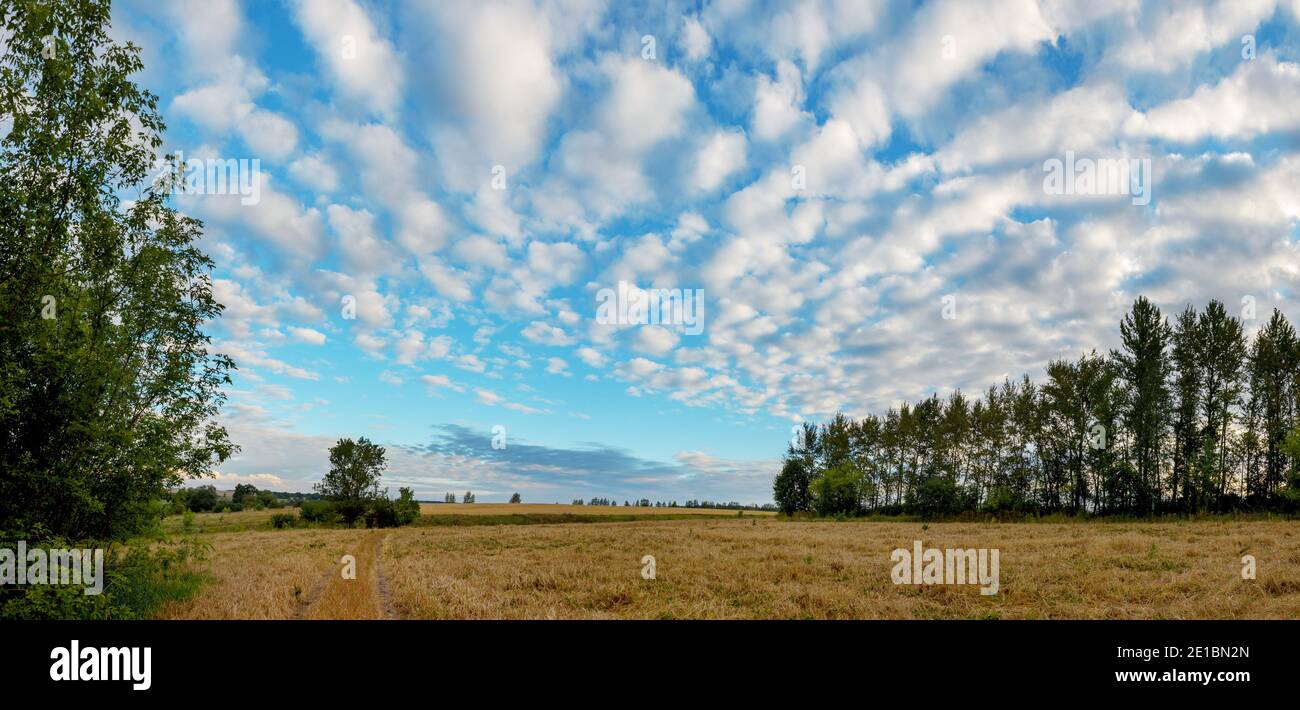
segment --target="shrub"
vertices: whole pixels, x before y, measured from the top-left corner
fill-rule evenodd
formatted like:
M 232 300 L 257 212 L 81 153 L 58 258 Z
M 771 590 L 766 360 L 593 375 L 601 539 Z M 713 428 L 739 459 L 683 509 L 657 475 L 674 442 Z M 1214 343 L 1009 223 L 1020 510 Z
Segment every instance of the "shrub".
M 420 514 L 420 504 L 414 499 L 413 492 L 410 488 L 403 487 L 399 489 L 399 498 L 394 504 L 398 525 L 410 525 Z
M 186 495 L 186 504 L 191 511 L 198 512 L 207 512 L 215 509 L 218 502 L 218 497 L 214 486 L 202 486 L 190 490 Z
M 398 514 L 393 501 L 381 498 L 372 501 L 365 511 L 364 520 L 367 528 L 385 528 L 398 526 Z
M 813 483 L 814 503 L 816 511 L 820 516 L 855 515 L 861 511 L 862 489 L 862 474 L 851 466 L 843 465 L 828 470 Z
M 110 547 L 104 554 L 104 588 L 99 595 L 86 595 L 82 585 L 33 585 L 0 587 L 0 619 L 10 620 L 23 619 L 142 619 L 152 617 L 165 602 L 188 599 L 201 587 L 204 578 L 194 564 L 204 560 L 209 545 L 193 540 L 148 545 L 144 542 L 128 549 Z M 58 538 L 30 544 L 51 548 L 101 547 L 102 543 L 86 542 L 71 544 Z
M 292 527 L 296 520 L 295 516 L 289 513 L 277 513 L 272 516 L 271 521 L 273 527 L 277 529 L 282 529 Z
M 911 511 L 925 519 L 932 519 L 937 517 L 953 515 L 965 508 L 965 502 L 955 482 L 940 476 L 932 476 L 917 486 L 912 494 Z
M 340 519 L 334 504 L 329 501 L 312 501 L 304 500 L 300 505 L 300 517 L 304 520 L 311 523 L 333 523 Z
M 365 516 L 370 506 L 370 501 L 363 499 L 344 499 L 331 501 L 338 516 L 342 523 L 350 527 Z

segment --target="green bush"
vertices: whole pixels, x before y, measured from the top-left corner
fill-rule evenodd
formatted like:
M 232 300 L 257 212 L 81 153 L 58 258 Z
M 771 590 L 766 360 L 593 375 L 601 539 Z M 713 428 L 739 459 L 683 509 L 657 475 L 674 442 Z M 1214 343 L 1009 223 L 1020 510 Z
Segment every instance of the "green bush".
M 212 511 L 217 507 L 218 501 L 218 496 L 213 486 L 201 486 L 188 491 L 185 498 L 188 508 L 194 512 L 205 512 Z
M 295 516 L 289 513 L 277 513 L 272 516 L 271 521 L 273 527 L 277 529 L 292 528 L 296 520 Z
M 399 489 L 399 498 L 394 504 L 396 510 L 398 525 L 409 525 L 420 516 L 420 503 L 414 499 L 413 492 L 410 488 L 403 487 Z
M 110 547 L 104 553 L 104 588 L 99 595 L 85 595 L 83 585 L 33 585 L 0 587 L 0 620 L 39 620 L 62 619 L 86 620 L 151 618 L 167 601 L 183 601 L 198 591 L 205 579 L 196 566 L 206 558 L 207 543 L 191 540 L 150 544 L 143 539 L 130 548 Z M 101 543 L 85 542 L 73 544 L 58 539 L 28 544 L 32 547 L 61 548 L 101 547 Z
M 924 519 L 933 519 L 938 517 L 954 515 L 967 508 L 965 498 L 955 482 L 940 476 L 932 476 L 915 487 L 910 503 L 911 512 L 920 516 Z
M 818 515 L 824 516 L 845 515 L 855 515 L 862 511 L 862 495 L 863 477 L 860 471 L 848 465 L 843 465 L 828 470 L 812 484 L 813 499 L 814 507 Z
M 338 521 L 340 517 L 333 503 L 329 501 L 311 501 L 305 500 L 300 505 L 299 512 L 302 519 L 311 523 L 333 523 Z
M 399 526 L 397 510 L 393 502 L 387 499 L 376 499 L 370 503 L 364 514 L 365 525 L 369 528 L 384 528 L 395 527 Z

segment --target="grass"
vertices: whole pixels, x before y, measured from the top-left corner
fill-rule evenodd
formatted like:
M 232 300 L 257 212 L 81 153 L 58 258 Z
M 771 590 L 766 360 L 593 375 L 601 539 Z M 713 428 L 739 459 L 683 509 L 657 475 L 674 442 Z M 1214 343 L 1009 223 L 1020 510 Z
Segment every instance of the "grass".
M 599 516 L 616 516 L 622 518 L 632 516 L 640 518 L 666 516 L 680 517 L 687 516 L 735 517 L 738 511 L 725 509 L 668 507 L 596 506 L 561 504 L 514 504 L 480 503 L 469 504 L 457 503 L 421 503 L 421 514 L 431 516 L 454 515 L 483 516 L 532 515 L 570 515 L 586 517 Z M 744 510 L 744 516 L 776 516 L 774 511 Z
M 219 533 L 204 536 L 212 544 L 208 574 L 216 581 L 190 600 L 166 607 L 166 618 L 381 618 L 386 607 L 399 618 L 457 619 L 852 618 L 1087 618 L 1300 618 L 1300 523 L 1245 521 L 1006 523 L 883 523 L 848 525 L 831 522 L 792 523 L 747 514 L 740 519 L 654 517 L 625 522 L 517 525 L 439 525 L 378 531 L 326 529 Z M 981 596 L 976 586 L 917 586 L 892 584 L 890 552 L 920 538 L 926 547 L 999 548 L 1002 590 L 996 596 Z M 357 580 L 338 580 L 337 561 L 343 553 L 357 556 Z M 1258 561 L 1258 579 L 1242 581 L 1240 558 L 1251 553 Z M 656 558 L 656 579 L 641 579 L 642 557 Z
M 252 510 L 226 513 L 218 512 L 199 513 L 193 514 L 193 532 L 200 533 L 233 532 L 273 529 L 271 520 L 274 515 L 286 513 L 297 516 L 297 508 L 286 507 L 277 509 Z M 169 515 L 162 520 L 162 529 L 164 533 L 173 535 L 186 533 L 184 520 L 186 515 Z
M 421 504 L 422 516 L 414 523 L 418 526 L 501 525 L 523 525 L 630 521 L 652 519 L 774 517 L 776 513 L 768 511 L 736 511 L 720 509 L 661 508 L 607 506 L 578 506 L 562 504 L 430 504 Z M 173 535 L 273 530 L 272 518 L 278 514 L 299 515 L 296 508 L 286 507 L 277 509 L 252 510 L 226 513 L 216 512 L 191 514 L 191 529 L 186 530 L 185 515 L 170 515 L 162 521 L 162 532 Z
M 310 529 L 306 530 L 219 532 L 204 537 L 211 546 L 203 570 L 212 581 L 198 594 L 187 599 L 166 604 L 159 614 L 160 618 L 228 619 L 289 619 L 298 617 L 322 591 L 336 572 L 340 558 L 345 554 L 363 554 L 365 538 L 371 531 L 342 529 Z

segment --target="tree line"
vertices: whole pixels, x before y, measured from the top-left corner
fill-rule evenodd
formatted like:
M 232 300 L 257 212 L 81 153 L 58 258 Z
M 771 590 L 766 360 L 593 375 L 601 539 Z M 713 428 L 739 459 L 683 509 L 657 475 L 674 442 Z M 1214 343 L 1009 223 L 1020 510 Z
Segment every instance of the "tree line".
M 820 426 L 806 421 L 788 448 L 773 488 L 777 506 L 787 514 L 805 511 L 822 515 L 891 514 L 952 515 L 970 511 L 994 513 L 1152 514 L 1245 511 L 1300 511 L 1300 340 L 1286 317 L 1277 309 L 1251 339 L 1242 319 L 1229 315 L 1223 303 L 1212 300 L 1202 312 L 1189 305 L 1171 322 L 1146 297 L 1139 297 L 1120 323 L 1121 347 L 1106 354 L 1090 351 L 1074 361 L 1059 359 L 1047 365 L 1045 382 L 1007 380 L 974 398 L 956 390 L 945 399 L 936 395 L 854 421 L 840 412 Z

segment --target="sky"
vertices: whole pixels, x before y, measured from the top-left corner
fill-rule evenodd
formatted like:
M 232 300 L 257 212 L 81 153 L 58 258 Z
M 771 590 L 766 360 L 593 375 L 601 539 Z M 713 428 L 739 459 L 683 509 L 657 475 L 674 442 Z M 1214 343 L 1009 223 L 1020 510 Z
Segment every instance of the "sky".
M 1117 345 L 1117 322 L 1139 294 L 1171 313 L 1219 298 L 1253 330 L 1275 307 L 1300 320 L 1300 0 L 1208 2 L 927 2 L 719 0 L 715 2 L 254 0 L 118 0 L 111 33 L 142 48 L 145 69 L 137 79 L 156 94 L 168 125 L 163 149 L 191 161 L 191 184 L 173 203 L 206 224 L 201 246 L 215 260 L 214 292 L 226 311 L 212 326 L 213 347 L 239 366 L 220 419 L 243 450 L 219 467 L 215 483 L 304 492 L 328 470 L 327 449 L 337 438 L 365 436 L 387 447 L 386 487 L 410 486 L 424 500 L 472 490 L 480 501 L 566 502 L 578 498 L 767 502 L 793 426 L 842 411 L 854 417 L 957 388 L 973 394 L 1008 377 L 1041 376 L 1047 362 Z M 620 287 L 678 295 L 687 308 L 617 309 Z M 234 169 L 244 182 L 215 179 L 221 169 Z

